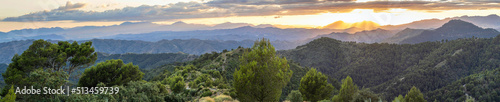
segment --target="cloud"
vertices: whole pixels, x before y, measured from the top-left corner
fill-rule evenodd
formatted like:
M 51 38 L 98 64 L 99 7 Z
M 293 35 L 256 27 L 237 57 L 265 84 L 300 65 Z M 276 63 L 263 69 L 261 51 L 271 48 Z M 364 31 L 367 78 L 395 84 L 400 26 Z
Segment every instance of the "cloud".
M 430 12 L 438 12 L 444 10 L 479 10 L 500 9 L 500 4 L 496 1 L 473 1 L 475 2 L 449 1 L 444 2 L 442 1 L 383 1 L 361 2 L 330 0 L 216 0 L 205 3 L 195 2 L 181 2 L 173 4 L 148 6 L 150 5 L 144 5 L 137 7 L 127 7 L 120 9 L 109 10 L 101 12 L 93 11 L 83 11 L 78 9 L 83 7 L 86 5 L 82 3 L 71 4 L 69 1 L 66 5 L 53 10 L 36 12 L 16 17 L 9 17 L 2 20 L 5 21 L 16 21 L 20 22 L 27 21 L 54 21 L 63 20 L 86 21 L 156 21 L 180 19 L 199 18 L 227 17 L 232 16 L 272 16 L 295 15 L 302 15 L 323 13 L 330 12 L 350 12 L 355 9 L 373 9 L 378 12 L 394 8 L 425 11 Z
M 86 4 L 84 3 L 79 3 L 73 4 L 69 1 L 68 1 L 65 6 L 62 6 L 54 10 L 68 11 L 77 10 L 86 6 Z
M 238 4 L 255 5 L 260 5 L 277 4 L 290 4 L 307 3 L 321 3 L 335 1 L 356 1 L 354 0 L 214 0 L 207 3 L 212 4 Z

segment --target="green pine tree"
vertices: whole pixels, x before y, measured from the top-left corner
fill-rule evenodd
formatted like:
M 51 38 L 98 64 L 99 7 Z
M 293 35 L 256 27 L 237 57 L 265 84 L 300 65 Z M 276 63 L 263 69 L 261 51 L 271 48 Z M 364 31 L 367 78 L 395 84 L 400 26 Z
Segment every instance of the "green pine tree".
M 290 102 L 303 102 L 303 95 L 299 92 L 301 91 L 295 90 L 294 90 L 290 92 L 287 98 L 287 100 L 290 100 Z
M 315 68 L 311 68 L 306 74 L 306 75 L 302 77 L 300 81 L 300 85 L 299 89 L 303 96 L 305 100 L 313 102 L 316 102 L 321 100 L 326 99 L 331 97 L 333 90 L 334 92 L 334 87 L 329 83 L 326 81 L 328 80 L 326 75 L 324 75 L 320 72 L 318 72 Z
M 118 59 L 119 60 L 108 60 L 104 62 L 98 63 L 97 65 L 87 69 L 86 68 L 84 72 L 78 83 L 78 86 L 89 87 L 95 87 L 98 83 L 102 82 L 103 83 L 107 86 L 120 85 L 127 83 L 131 81 L 137 81 L 142 80 L 144 73 L 140 71 L 138 66 L 131 64 L 133 63 L 124 64 L 122 60 Z
M 16 96 L 14 89 L 14 87 L 12 84 L 11 87 L 9 90 L 9 91 L 6 96 L 1 99 L 2 102 L 15 102 Z
M 286 58 L 281 58 L 277 56 L 275 49 L 271 44 L 269 40 L 263 39 L 259 41 L 256 41 L 252 48 L 250 50 L 252 51 L 247 51 L 239 58 L 240 62 L 240 66 L 239 70 L 235 71 L 233 75 L 234 79 L 233 85 L 236 91 L 237 97 L 238 95 L 238 100 L 243 101 L 253 102 L 257 101 L 261 102 L 278 101 L 279 98 L 282 92 L 282 88 L 284 88 L 290 80 L 291 76 L 293 72 L 291 71 Z
M 404 97 L 404 101 L 407 102 L 426 102 L 426 101 L 423 96 L 423 95 L 420 91 L 419 89 L 414 86 L 413 86 L 406 96 Z
M 353 82 L 352 78 L 349 76 L 346 77 L 346 78 L 342 80 L 342 84 L 341 87 L 340 92 L 339 94 L 334 96 L 332 100 L 335 102 L 347 102 L 352 100 L 355 93 L 357 92 L 358 88 Z

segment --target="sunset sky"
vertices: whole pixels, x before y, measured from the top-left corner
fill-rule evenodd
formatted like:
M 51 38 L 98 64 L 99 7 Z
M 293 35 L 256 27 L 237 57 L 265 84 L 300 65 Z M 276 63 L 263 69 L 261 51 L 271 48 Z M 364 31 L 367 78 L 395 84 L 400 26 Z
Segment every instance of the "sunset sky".
M 119 24 L 126 21 L 147 22 L 152 22 L 160 24 L 169 24 L 179 21 L 183 21 L 187 23 L 208 24 L 217 24 L 226 22 L 239 23 L 287 25 L 301 27 L 317 27 L 324 26 L 339 20 L 350 23 L 364 21 L 372 21 L 384 25 L 394 25 L 408 23 L 419 20 L 435 18 L 442 19 L 448 17 L 465 16 L 484 16 L 492 14 L 500 15 L 500 0 L 404 0 L 293 0 L 72 0 L 68 1 L 58 0 L 2 0 L 0 3 L 0 31 L 5 32 L 16 29 L 48 27 L 69 27 L 95 25 L 99 26 Z

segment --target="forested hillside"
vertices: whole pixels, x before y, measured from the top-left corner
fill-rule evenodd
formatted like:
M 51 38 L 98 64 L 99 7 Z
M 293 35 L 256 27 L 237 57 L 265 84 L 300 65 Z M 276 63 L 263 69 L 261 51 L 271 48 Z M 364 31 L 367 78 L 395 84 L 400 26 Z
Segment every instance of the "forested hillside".
M 95 48 L 96 52 L 99 52 L 111 54 L 140 53 L 176 53 L 180 52 L 190 54 L 200 55 L 205 53 L 209 53 L 214 51 L 219 52 L 225 49 L 230 50 L 239 47 L 251 47 L 254 42 L 253 40 L 235 41 L 227 41 L 205 40 L 194 39 L 184 40 L 163 40 L 156 42 L 152 42 L 132 40 L 124 40 L 102 39 L 92 39 L 93 45 Z M 16 53 L 19 54 L 26 50 L 31 45 L 34 40 L 23 40 L 19 41 L 16 41 L 0 43 L 0 50 L 3 50 L 0 53 L 0 63 L 10 63 L 10 60 Z M 273 45 L 275 45 L 276 49 L 290 49 L 294 48 L 299 45 L 306 43 L 304 42 L 275 41 L 272 41 Z M 52 43 L 56 43 L 59 41 L 51 40 L 47 40 Z M 87 41 L 78 41 L 80 43 Z
M 211 90 L 218 94 L 213 96 L 221 95 L 219 94 L 224 93 L 228 93 L 226 94 L 232 97 L 236 97 L 234 93 L 234 88 L 232 91 L 231 89 L 233 82 L 233 75 L 236 69 L 239 69 L 239 56 L 243 55 L 244 51 L 250 49 L 246 48 L 238 48 L 229 51 L 225 50 L 220 53 L 213 52 L 204 54 L 192 61 L 177 63 L 168 64 L 161 67 L 145 71 L 145 80 L 152 81 L 160 81 L 166 77 L 173 77 L 173 74 L 178 73 L 198 73 L 194 76 L 199 76 L 203 74 L 210 74 L 210 76 L 215 78 L 219 78 L 221 82 L 217 82 L 217 85 L 224 85 Z M 300 78 L 304 76 L 309 69 L 309 68 L 299 66 L 297 63 L 291 62 L 290 65 L 290 69 L 294 72 L 288 84 L 283 90 L 280 100 L 284 100 L 291 90 L 298 90 L 300 82 Z M 178 72 L 178 68 L 194 68 L 192 72 Z M 192 100 L 202 98 L 195 95 L 190 96 L 185 96 L 186 100 Z M 186 83 L 192 82 L 188 79 L 196 79 L 189 76 L 185 76 Z M 334 83 L 334 86 L 340 87 L 340 85 L 336 79 L 332 79 Z M 219 73 L 221 74 L 214 74 Z M 217 79 L 215 81 L 219 80 Z
M 107 60 L 116 59 L 120 59 L 124 61 L 124 63 L 134 63 L 132 64 L 137 65 L 142 69 L 149 69 L 158 67 L 163 65 L 172 63 L 177 62 L 181 62 L 190 61 L 196 58 L 197 58 L 197 56 L 183 53 L 170 53 L 150 54 L 138 54 L 132 53 L 120 54 L 116 54 L 96 53 L 98 54 L 98 58 L 96 62 L 102 62 Z
M 473 38 L 461 39 L 445 42 L 427 42 L 416 44 L 389 44 L 385 43 L 379 44 L 378 43 L 370 44 L 347 42 L 342 42 L 334 39 L 326 38 L 321 38 L 304 45 L 291 50 L 281 51 L 279 53 L 284 56 L 299 63 L 304 66 L 317 68 L 322 72 L 329 76 L 339 79 L 347 76 L 351 76 L 356 84 L 365 87 L 369 88 L 382 96 L 387 100 L 391 100 L 398 95 L 404 95 L 413 86 L 420 88 L 423 93 L 439 89 L 469 75 L 483 71 L 498 68 L 500 65 L 500 57 L 498 53 L 500 53 L 500 36 L 493 38 Z M 432 94 L 425 94 L 427 100 Z M 480 96 L 471 96 L 475 98 Z M 441 99 L 437 101 L 446 101 Z

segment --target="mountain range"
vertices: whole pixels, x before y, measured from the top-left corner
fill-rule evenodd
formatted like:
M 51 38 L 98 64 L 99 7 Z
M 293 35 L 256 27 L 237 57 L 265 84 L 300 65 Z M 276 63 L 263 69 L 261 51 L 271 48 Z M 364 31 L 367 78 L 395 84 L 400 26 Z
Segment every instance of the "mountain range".
M 104 26 L 85 26 L 69 28 L 63 28 L 57 27 L 49 28 L 27 29 L 14 30 L 7 32 L 0 32 L 0 42 L 6 42 L 11 41 L 32 39 L 69 40 L 88 40 L 96 38 L 101 39 L 143 40 L 144 41 L 157 41 L 165 39 L 169 40 L 176 39 L 190 39 L 213 40 L 234 40 L 238 41 L 247 40 L 252 40 L 264 37 L 274 40 L 291 41 L 306 40 L 321 35 L 334 33 L 341 33 L 345 32 L 351 34 L 358 32 L 374 30 L 378 28 L 394 32 L 400 31 L 407 28 L 414 29 L 421 29 L 432 30 L 438 28 L 451 20 L 458 19 L 475 24 L 476 25 L 483 28 L 487 28 L 500 29 L 500 16 L 494 15 L 482 16 L 465 16 L 440 19 L 429 19 L 398 25 L 388 25 L 382 26 L 370 21 L 366 21 L 354 23 L 348 23 L 340 21 L 337 21 L 325 26 L 318 28 L 276 28 L 280 26 L 267 24 L 255 25 L 244 23 L 232 23 L 228 22 L 214 25 L 198 24 L 190 24 L 180 21 L 170 24 L 158 24 L 150 22 L 124 22 L 118 25 Z M 366 42 L 361 40 L 358 42 Z
M 462 38 L 469 38 L 473 37 L 484 38 L 489 38 L 497 36 L 500 32 L 496 30 L 490 28 L 486 29 L 481 28 L 471 23 L 456 19 L 458 20 L 451 20 L 440 27 L 436 29 L 432 30 L 416 29 L 410 29 L 408 28 L 385 40 L 383 41 L 386 42 L 391 43 L 412 44 L 430 41 L 452 40 Z
M 471 96 L 481 101 L 492 101 L 500 99 L 497 94 L 500 90 L 497 88 L 500 83 L 493 78 L 499 78 L 498 71 L 500 68 L 500 45 L 500 36 L 492 38 L 468 38 L 452 40 L 445 42 L 426 42 L 415 44 L 399 44 L 377 43 L 370 44 L 364 43 L 343 42 L 339 40 L 323 37 L 312 41 L 295 49 L 278 51 L 279 55 L 295 62 L 300 63 L 301 66 L 316 68 L 329 77 L 338 79 L 342 79 L 348 76 L 352 77 L 354 83 L 360 87 L 367 88 L 387 100 L 392 100 L 399 95 L 405 95 L 412 86 L 418 87 L 424 95 L 425 100 L 450 101 L 464 101 L 467 97 Z M 466 91 L 461 87 L 466 87 Z

